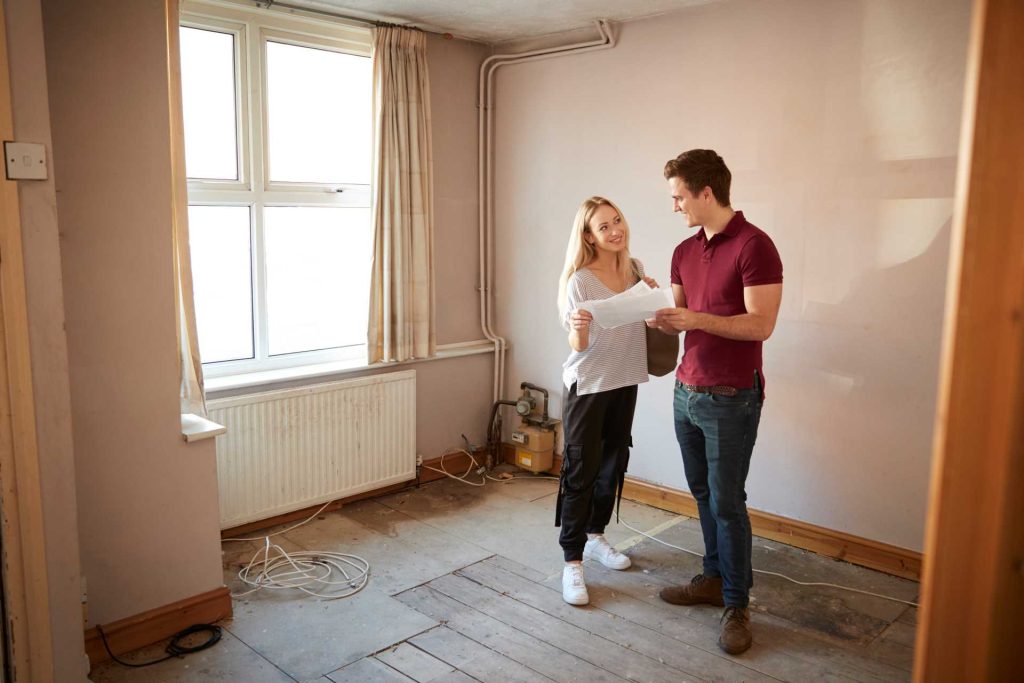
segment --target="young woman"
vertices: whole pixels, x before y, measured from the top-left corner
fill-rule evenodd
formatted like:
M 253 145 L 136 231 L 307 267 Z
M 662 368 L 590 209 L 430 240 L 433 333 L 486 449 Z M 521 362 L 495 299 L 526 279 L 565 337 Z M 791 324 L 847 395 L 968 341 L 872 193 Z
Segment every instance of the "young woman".
M 608 199 L 594 196 L 584 201 L 578 210 L 568 244 L 565 265 L 560 281 L 558 303 L 562 325 L 569 331 L 568 340 L 571 351 L 563 367 L 563 381 L 566 389 L 563 407 L 564 453 L 555 524 L 561 526 L 560 541 L 566 563 L 563 573 L 563 598 L 568 604 L 583 605 L 589 602 L 582 566 L 583 555 L 596 559 L 609 568 L 623 570 L 630 566 L 630 559 L 610 546 L 604 535 L 626 470 L 638 384 L 648 380 L 644 321 L 606 330 L 593 323 L 593 315 L 580 307 L 584 301 L 609 298 L 630 288 L 642 277 L 651 287 L 657 287 L 655 280 L 643 276 L 642 264 L 629 256 L 629 228 L 619 208 Z

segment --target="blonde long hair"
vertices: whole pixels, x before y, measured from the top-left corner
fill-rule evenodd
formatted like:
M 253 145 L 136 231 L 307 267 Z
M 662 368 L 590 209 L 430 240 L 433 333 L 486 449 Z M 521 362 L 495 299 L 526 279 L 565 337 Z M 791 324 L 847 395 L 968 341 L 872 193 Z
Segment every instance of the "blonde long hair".
M 593 262 L 597 257 L 597 249 L 584 238 L 584 234 L 589 231 L 589 222 L 598 208 L 605 205 L 612 207 L 619 215 L 624 231 L 625 248 L 616 254 L 616 268 L 626 282 L 630 281 L 633 270 L 632 262 L 629 251 L 629 243 L 630 231 L 624 215 L 617 205 L 607 198 L 596 196 L 592 196 L 582 202 L 576 214 L 568 242 L 565 263 L 559 282 L 558 297 L 559 320 L 565 328 L 565 319 L 568 312 L 567 289 L 569 280 L 575 272 Z

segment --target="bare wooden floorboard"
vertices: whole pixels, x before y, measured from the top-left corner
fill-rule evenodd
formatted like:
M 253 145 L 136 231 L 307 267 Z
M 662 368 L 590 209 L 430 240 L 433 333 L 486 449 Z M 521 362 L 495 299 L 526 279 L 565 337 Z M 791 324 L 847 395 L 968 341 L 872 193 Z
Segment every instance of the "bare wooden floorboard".
M 657 593 L 664 583 L 649 575 L 634 571 L 619 572 L 587 564 L 588 586 L 592 602 L 605 610 L 687 643 L 697 642 L 707 628 L 717 632 L 721 610 L 710 606 L 679 607 L 666 604 L 657 597 Z M 837 643 L 818 633 L 802 631 L 779 617 L 758 612 L 752 613 L 755 648 L 762 648 L 804 661 L 815 670 L 859 681 L 907 681 L 910 677 L 907 671 L 872 658 L 864 647 L 853 648 L 843 643 Z M 537 572 L 499 555 L 484 561 L 530 580 L 544 579 L 553 586 L 555 579 L 548 579 Z
M 356 661 L 336 671 L 327 674 L 326 678 L 335 683 L 363 683 L 367 681 L 376 681 L 380 683 L 411 683 L 412 679 L 393 669 L 371 656 Z
M 618 682 L 624 679 L 574 656 L 562 650 L 465 605 L 427 586 L 421 586 L 396 595 L 395 599 L 425 615 L 430 615 L 453 630 L 555 681 L 599 681 Z
M 867 650 L 874 658 L 910 672 L 913 668 L 914 652 L 914 643 L 916 635 L 916 626 L 900 621 L 895 621 L 869 645 Z
M 692 671 L 684 671 L 595 635 L 568 622 L 535 609 L 516 600 L 462 577 L 449 575 L 430 581 L 430 587 L 487 614 L 511 627 L 516 628 L 594 665 L 628 680 L 674 683 L 685 680 L 705 680 Z
M 890 625 L 878 638 L 883 639 L 911 648 L 915 646 L 916 632 L 914 625 L 901 621 L 897 621 Z
M 475 683 L 479 680 L 472 677 L 461 671 L 454 670 L 437 678 L 430 679 L 430 683 Z M 487 680 L 482 683 L 489 683 Z
M 912 606 L 908 606 L 906 610 L 900 616 L 897 621 L 915 626 L 917 625 L 918 607 Z
M 462 635 L 446 626 L 440 626 L 417 636 L 408 642 L 457 669 L 466 673 L 475 678 L 488 683 L 549 683 L 551 679 L 481 644 Z
M 404 674 L 418 683 L 427 683 L 451 672 L 455 668 L 409 643 L 401 643 L 393 647 L 376 654 L 376 658 L 392 668 Z
M 716 647 L 717 631 L 701 627 L 698 639 L 704 647 L 670 637 L 620 616 L 601 610 L 599 606 L 583 609 L 565 604 L 559 591 L 515 575 L 491 563 L 483 562 L 458 570 L 458 574 L 554 617 L 566 621 L 582 630 L 644 655 L 660 663 L 706 680 L 728 683 L 739 680 L 764 682 L 785 680 L 766 674 L 754 665 L 750 657 L 731 658 Z M 794 660 L 786 671 L 793 672 L 801 662 Z M 812 671 L 805 670 L 803 680 L 808 680 Z M 716 652 L 707 651 L 708 646 L 714 648 Z

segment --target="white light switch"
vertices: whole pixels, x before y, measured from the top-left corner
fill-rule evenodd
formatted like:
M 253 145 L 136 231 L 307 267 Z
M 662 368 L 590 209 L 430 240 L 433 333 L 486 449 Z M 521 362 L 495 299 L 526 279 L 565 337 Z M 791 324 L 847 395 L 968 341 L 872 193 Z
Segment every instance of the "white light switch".
M 12 180 L 25 179 L 39 179 L 44 181 L 47 177 L 46 152 L 44 144 L 20 143 L 5 141 L 4 146 L 7 178 Z

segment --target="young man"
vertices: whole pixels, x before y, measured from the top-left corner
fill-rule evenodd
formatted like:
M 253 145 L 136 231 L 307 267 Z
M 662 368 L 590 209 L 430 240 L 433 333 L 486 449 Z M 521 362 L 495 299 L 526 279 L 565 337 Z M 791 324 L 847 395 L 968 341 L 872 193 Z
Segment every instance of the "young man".
M 676 212 L 681 213 L 689 227 L 699 227 L 696 233 L 678 245 L 672 257 L 671 278 L 676 307 L 659 310 L 652 324 L 668 333 L 685 333 L 683 357 L 676 373 L 674 404 L 675 429 L 690 490 L 697 502 L 705 546 L 703 572 L 686 585 L 669 587 L 661 591 L 661 599 L 679 605 L 710 604 L 725 607 L 718 646 L 734 655 L 748 650 L 752 641 L 748 603 L 752 584 L 750 523 L 746 508 L 745 482 L 759 423 L 764 392 L 762 344 L 774 330 L 782 294 L 782 264 L 771 238 L 731 208 L 729 196 L 731 175 L 722 158 L 711 149 L 686 151 L 667 163 L 664 170 Z

